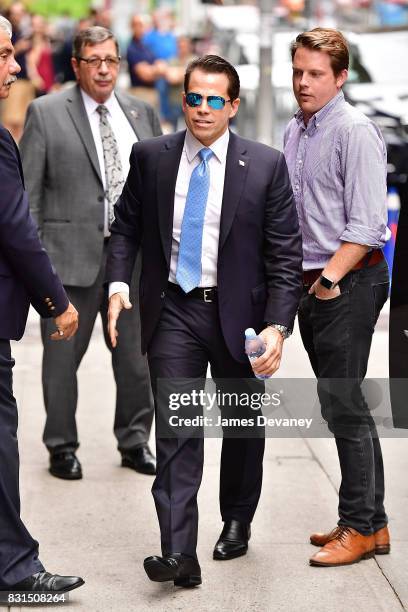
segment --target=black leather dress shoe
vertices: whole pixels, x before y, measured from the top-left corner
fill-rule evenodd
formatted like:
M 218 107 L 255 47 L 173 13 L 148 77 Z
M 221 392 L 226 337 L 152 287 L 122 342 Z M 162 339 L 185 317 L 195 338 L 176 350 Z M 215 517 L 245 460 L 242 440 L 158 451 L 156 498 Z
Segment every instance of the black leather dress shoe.
M 50 454 L 50 463 L 49 472 L 54 476 L 62 479 L 73 480 L 82 479 L 82 468 L 78 459 L 73 451 L 63 451 L 61 452 Z
M 201 569 L 197 559 L 181 553 L 171 553 L 163 557 L 157 556 L 153 556 L 147 557 L 144 561 L 144 568 L 150 580 L 158 582 L 173 581 L 175 586 L 188 587 L 193 587 L 201 584 Z
M 217 560 L 229 560 L 246 554 L 251 533 L 250 525 L 234 520 L 225 521 L 223 529 L 213 551 L 213 558 Z
M 29 576 L 21 581 L 4 589 L 0 589 L 4 591 L 25 592 L 41 592 L 64 593 L 77 588 L 83 585 L 85 581 L 81 578 L 76 576 L 63 576 L 50 574 L 49 572 L 43 571 Z
M 122 459 L 122 466 L 131 468 L 140 473 L 151 475 L 156 475 L 156 461 L 147 444 L 146 444 L 136 448 L 121 451 Z

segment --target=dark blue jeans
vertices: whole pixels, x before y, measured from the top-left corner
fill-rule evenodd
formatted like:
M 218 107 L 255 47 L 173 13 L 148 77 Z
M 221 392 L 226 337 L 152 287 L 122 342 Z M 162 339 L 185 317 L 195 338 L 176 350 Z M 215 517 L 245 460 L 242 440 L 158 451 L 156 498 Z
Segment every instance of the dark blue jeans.
M 351 526 L 364 535 L 369 535 L 387 524 L 387 517 L 384 508 L 384 474 L 381 448 L 375 425 L 360 386 L 366 373 L 373 332 L 380 312 L 388 296 L 389 281 L 387 265 L 385 261 L 376 265 L 351 272 L 340 281 L 341 294 L 334 299 L 320 300 L 304 290 L 299 309 L 299 323 L 302 339 L 318 382 L 318 392 L 323 416 L 335 437 L 339 458 L 342 478 L 339 494 L 339 524 Z

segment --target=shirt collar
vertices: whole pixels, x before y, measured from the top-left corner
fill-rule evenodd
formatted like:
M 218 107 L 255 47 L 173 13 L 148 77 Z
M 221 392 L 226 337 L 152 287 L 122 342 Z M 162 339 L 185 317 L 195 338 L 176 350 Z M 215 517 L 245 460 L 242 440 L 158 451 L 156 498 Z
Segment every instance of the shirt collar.
M 88 117 L 97 110 L 96 109 L 100 104 L 91 97 L 81 88 L 80 89 L 83 100 Z M 112 115 L 114 109 L 117 103 L 117 101 L 114 92 L 112 92 L 109 98 L 103 103 L 106 107 L 111 115 Z
M 308 123 L 307 127 L 312 126 L 317 128 L 335 106 L 342 101 L 344 102 L 344 93 L 340 88 L 340 91 L 323 107 L 312 116 Z M 294 116 L 299 126 L 305 127 L 302 110 L 298 109 Z
M 215 142 L 211 144 L 210 148 L 214 155 L 221 163 L 225 163 L 229 141 L 229 130 L 227 129 Z M 186 133 L 184 149 L 185 149 L 187 158 L 189 163 L 196 157 L 201 149 L 206 147 L 187 129 Z

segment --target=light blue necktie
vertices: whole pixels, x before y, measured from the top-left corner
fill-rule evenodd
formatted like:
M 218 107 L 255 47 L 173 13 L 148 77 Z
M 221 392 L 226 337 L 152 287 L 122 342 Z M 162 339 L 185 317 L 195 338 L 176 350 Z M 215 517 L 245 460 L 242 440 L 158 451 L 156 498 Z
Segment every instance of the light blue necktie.
M 213 153 L 210 148 L 203 148 L 198 152 L 202 161 L 193 171 L 190 180 L 183 217 L 176 275 L 176 279 L 178 283 L 186 293 L 198 286 L 201 278 L 201 259 L 202 247 L 203 227 L 210 182 L 210 173 L 208 162 Z

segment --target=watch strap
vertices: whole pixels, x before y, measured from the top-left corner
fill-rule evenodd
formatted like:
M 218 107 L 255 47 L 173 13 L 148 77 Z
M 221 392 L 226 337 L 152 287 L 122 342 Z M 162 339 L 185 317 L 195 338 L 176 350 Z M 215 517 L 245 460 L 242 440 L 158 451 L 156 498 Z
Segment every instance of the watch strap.
M 332 280 L 322 275 L 320 275 L 319 279 L 319 283 L 325 288 L 329 290 L 330 290 L 334 289 L 337 285 L 338 284 L 336 281 L 332 281 Z
M 287 339 L 292 333 L 292 329 L 291 329 L 284 325 L 272 322 L 268 322 L 266 327 L 272 327 L 278 330 L 281 334 L 283 338 L 283 339 Z

